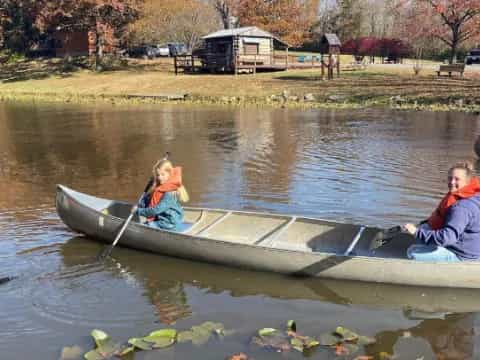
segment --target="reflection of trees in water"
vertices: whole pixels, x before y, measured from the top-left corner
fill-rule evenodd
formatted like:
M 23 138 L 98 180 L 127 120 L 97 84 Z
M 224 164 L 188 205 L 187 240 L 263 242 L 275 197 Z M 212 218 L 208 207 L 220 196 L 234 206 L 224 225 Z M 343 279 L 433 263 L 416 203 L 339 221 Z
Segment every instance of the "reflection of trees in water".
M 153 305 L 155 306 L 158 315 L 161 322 L 167 325 L 173 324 L 179 320 L 190 317 L 192 315 L 192 311 L 188 303 L 187 297 L 183 288 L 183 284 L 176 282 L 173 286 L 165 288 L 166 287 L 157 287 L 153 284 L 148 286 L 150 294 L 149 296 Z
M 431 347 L 435 355 L 436 359 L 443 360 L 452 359 L 477 359 L 478 354 L 475 354 L 474 313 L 467 313 L 465 314 L 447 314 L 444 319 L 428 319 L 422 320 L 419 324 L 412 328 L 387 331 L 383 331 L 375 335 L 376 343 L 366 346 L 366 353 L 372 356 L 381 352 L 386 352 L 390 354 L 394 354 L 394 348 L 398 340 L 404 337 L 407 332 L 410 337 L 421 338 L 427 341 Z

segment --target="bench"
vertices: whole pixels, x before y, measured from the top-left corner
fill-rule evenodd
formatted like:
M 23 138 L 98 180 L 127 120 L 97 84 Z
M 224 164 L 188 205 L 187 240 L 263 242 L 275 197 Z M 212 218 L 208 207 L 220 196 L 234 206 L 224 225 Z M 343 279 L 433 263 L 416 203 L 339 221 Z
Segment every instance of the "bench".
M 452 73 L 456 73 L 455 72 L 460 74 L 462 77 L 465 69 L 465 64 L 450 64 L 448 65 L 440 65 L 439 70 L 437 70 L 437 75 L 440 76 L 442 72 L 448 73 L 448 76 L 451 77 Z

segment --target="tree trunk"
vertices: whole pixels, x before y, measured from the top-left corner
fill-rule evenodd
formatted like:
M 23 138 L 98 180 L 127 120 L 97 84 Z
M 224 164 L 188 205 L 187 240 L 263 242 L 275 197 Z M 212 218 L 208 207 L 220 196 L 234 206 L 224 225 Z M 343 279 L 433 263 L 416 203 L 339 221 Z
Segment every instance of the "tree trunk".
M 451 50 L 451 54 L 450 63 L 452 64 L 457 62 L 457 56 L 459 41 L 459 35 L 458 26 L 454 26 L 452 29 L 452 37 Z

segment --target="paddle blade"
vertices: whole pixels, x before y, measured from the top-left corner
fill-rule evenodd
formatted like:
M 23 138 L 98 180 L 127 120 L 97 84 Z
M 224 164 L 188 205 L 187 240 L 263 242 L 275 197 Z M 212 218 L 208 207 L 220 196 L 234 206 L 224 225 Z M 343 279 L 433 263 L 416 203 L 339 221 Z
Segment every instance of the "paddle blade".
M 400 226 L 397 226 L 378 232 L 372 240 L 369 247 L 369 251 L 374 250 L 389 243 L 396 235 L 402 232 L 402 227 Z

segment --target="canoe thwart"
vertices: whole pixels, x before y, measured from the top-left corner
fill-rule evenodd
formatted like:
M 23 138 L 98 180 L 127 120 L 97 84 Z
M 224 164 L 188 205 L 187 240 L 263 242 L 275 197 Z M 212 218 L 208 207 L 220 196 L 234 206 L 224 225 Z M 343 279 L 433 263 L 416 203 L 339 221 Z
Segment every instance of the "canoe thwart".
M 233 211 L 228 211 L 228 212 L 221 216 L 217 219 L 193 235 L 198 236 L 204 234 L 209 230 L 224 220 L 233 213 L 231 212 Z

